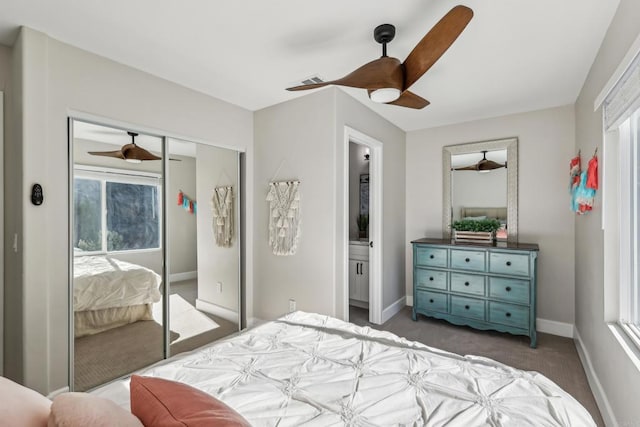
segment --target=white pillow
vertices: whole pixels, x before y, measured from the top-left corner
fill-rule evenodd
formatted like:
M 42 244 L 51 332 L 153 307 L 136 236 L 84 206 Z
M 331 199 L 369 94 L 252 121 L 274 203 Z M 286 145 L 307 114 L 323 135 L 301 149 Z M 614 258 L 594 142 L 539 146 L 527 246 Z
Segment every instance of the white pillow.
M 37 392 L 14 382 L 4 377 L 0 377 L 0 409 L 1 419 L 0 424 L 15 427 L 46 427 L 51 405 L 51 401 Z
M 144 427 L 137 417 L 122 408 L 110 400 L 84 393 L 78 393 L 72 392 L 59 395 L 54 398 L 48 422 L 48 427 L 111 427 L 115 426 L 122 427 Z

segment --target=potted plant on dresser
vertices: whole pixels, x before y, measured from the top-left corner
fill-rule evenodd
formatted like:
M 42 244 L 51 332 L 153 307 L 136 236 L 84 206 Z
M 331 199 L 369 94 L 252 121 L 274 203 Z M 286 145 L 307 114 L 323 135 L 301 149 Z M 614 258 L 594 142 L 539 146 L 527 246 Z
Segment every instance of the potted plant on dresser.
M 456 242 L 467 242 L 490 243 L 495 240 L 496 231 L 501 228 L 501 223 L 496 219 L 488 219 L 465 219 L 454 221 L 451 225 L 453 232 L 453 237 Z

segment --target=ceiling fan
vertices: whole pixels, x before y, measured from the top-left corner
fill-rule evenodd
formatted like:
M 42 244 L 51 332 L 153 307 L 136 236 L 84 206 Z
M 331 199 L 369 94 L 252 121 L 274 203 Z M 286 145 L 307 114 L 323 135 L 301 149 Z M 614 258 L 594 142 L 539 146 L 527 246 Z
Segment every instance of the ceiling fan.
M 153 160 L 160 160 L 162 158 L 135 144 L 135 138 L 139 134 L 132 132 L 126 132 L 131 138 L 131 143 L 123 145 L 120 150 L 110 151 L 90 151 L 89 154 L 93 155 L 117 158 L 134 163 L 141 163 L 142 161 Z
M 469 170 L 481 172 L 488 172 L 495 169 L 503 168 L 507 168 L 507 163 L 502 164 L 488 159 L 486 157 L 487 150 L 482 150 L 483 158 L 475 164 L 463 167 L 452 168 L 452 170 L 462 171 L 460 170 Z
M 413 49 L 402 64 L 397 58 L 387 56 L 387 43 L 391 42 L 395 35 L 395 27 L 390 24 L 383 24 L 374 29 L 374 39 L 382 45 L 382 57 L 366 64 L 340 79 L 325 82 L 308 84 L 287 88 L 290 91 L 295 91 L 313 89 L 329 85 L 345 86 L 366 89 L 371 100 L 375 102 L 388 104 L 417 109 L 421 109 L 429 105 L 429 101 L 407 90 L 446 52 L 467 25 L 473 16 L 473 11 L 467 7 L 459 5 L 452 9 L 431 29 Z

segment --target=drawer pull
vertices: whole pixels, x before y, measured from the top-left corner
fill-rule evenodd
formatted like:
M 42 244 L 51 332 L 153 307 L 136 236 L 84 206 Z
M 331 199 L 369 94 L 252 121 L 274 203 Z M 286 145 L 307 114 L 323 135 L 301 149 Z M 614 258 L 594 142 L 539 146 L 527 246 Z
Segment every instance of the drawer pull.
M 470 259 L 469 258 L 465 258 L 465 262 L 470 262 Z
M 429 258 L 432 259 L 434 259 L 434 255 L 432 253 Z
M 468 310 L 470 309 L 470 306 L 469 305 L 465 305 L 465 309 Z
M 506 264 L 507 266 L 511 266 L 511 261 L 507 261 Z
M 507 292 L 510 292 L 511 291 L 511 287 L 509 286 L 507 286 L 506 289 Z
M 464 283 L 465 286 L 469 286 L 470 284 L 468 281 Z
M 507 316 L 505 317 L 511 317 L 511 313 L 509 312 L 508 311 L 505 315 Z
M 432 281 L 435 279 L 432 277 L 430 277 L 429 280 Z
M 429 300 L 430 303 L 434 303 L 434 300 L 432 299 Z

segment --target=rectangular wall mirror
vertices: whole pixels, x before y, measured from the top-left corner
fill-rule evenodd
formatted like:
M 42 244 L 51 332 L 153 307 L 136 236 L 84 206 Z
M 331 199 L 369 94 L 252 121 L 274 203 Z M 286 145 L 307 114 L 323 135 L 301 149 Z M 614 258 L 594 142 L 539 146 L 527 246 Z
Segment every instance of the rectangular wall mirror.
M 518 230 L 518 161 L 517 138 L 503 139 L 468 143 L 443 147 L 443 238 L 447 239 L 451 238 L 451 225 L 453 221 L 468 218 L 476 219 L 493 218 L 499 220 L 502 225 L 496 236 L 498 240 L 516 242 Z

